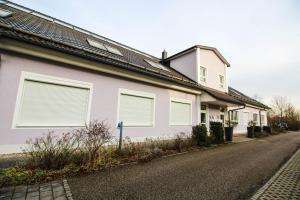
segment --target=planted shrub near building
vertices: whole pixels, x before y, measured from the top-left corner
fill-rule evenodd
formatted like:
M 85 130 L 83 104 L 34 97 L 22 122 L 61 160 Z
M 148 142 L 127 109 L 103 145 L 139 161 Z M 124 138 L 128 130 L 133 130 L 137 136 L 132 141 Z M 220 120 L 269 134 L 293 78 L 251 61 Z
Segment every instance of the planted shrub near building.
M 201 145 L 202 145 L 206 144 L 207 140 L 207 129 L 205 125 L 197 125 L 192 127 L 192 135 L 193 139 L 196 143 L 196 144 L 200 146 Z
M 254 130 L 255 133 L 262 132 L 261 129 L 261 127 L 260 126 L 256 126 L 255 125 Z
M 271 133 L 271 127 L 269 126 L 263 126 L 263 131 L 269 133 Z
M 224 133 L 223 124 L 220 122 L 210 122 L 210 128 L 212 136 L 213 143 L 219 144 L 224 142 Z

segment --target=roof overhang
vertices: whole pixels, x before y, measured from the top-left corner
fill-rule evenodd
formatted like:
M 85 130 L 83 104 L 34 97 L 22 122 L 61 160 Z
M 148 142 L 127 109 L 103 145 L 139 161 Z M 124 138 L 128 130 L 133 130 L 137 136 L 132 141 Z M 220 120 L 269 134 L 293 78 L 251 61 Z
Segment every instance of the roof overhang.
M 230 107 L 240 106 L 244 104 L 241 103 L 229 101 L 226 101 L 222 99 L 218 98 L 215 94 L 214 96 L 206 92 L 203 92 L 201 95 L 200 101 L 204 103 L 212 104 L 217 105 L 223 106 Z

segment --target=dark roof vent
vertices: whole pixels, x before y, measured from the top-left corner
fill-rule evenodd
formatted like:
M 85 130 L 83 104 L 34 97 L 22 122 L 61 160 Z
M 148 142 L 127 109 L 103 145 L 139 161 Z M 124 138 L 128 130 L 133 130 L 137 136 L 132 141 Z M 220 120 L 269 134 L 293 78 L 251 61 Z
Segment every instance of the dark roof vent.
M 12 12 L 8 10 L 5 10 L 0 8 L 0 17 L 3 18 L 10 17 L 12 14 Z

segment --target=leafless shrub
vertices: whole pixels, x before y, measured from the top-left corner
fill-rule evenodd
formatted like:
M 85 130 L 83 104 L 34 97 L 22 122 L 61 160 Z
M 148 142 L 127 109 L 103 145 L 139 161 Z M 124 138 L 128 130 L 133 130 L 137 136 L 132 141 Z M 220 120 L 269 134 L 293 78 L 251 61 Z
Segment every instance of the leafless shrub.
M 100 151 L 103 146 L 111 141 L 113 137 L 110 130 L 109 126 L 105 123 L 103 122 L 93 121 L 88 124 L 83 128 L 78 129 L 74 130 L 74 135 L 76 135 L 76 137 L 80 138 L 81 143 L 81 147 L 83 151 L 87 152 L 88 156 L 88 160 L 91 165 L 95 165 L 100 158 Z
M 55 136 L 53 131 L 50 131 L 46 136 L 32 140 L 27 141 L 28 147 L 23 151 L 29 155 L 29 159 L 27 165 L 30 167 L 38 167 L 44 169 L 59 169 L 63 168 L 66 164 L 70 163 L 73 155 L 78 149 L 80 144 L 80 139 L 75 135 L 68 133 L 63 133 L 62 136 Z

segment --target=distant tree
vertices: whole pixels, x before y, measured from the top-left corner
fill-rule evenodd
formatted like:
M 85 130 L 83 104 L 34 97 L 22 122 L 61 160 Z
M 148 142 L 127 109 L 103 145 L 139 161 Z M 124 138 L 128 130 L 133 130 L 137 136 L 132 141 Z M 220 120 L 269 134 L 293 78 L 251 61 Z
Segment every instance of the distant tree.
M 281 123 L 283 118 L 284 112 L 285 114 L 288 109 L 289 103 L 287 99 L 287 97 L 281 96 L 275 96 L 274 98 L 273 96 L 272 104 L 272 108 L 274 112 L 280 116 L 280 121 Z

